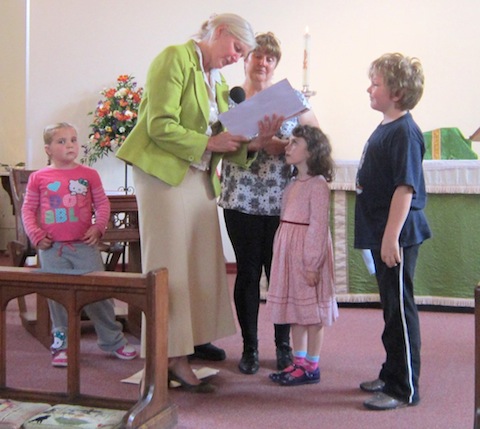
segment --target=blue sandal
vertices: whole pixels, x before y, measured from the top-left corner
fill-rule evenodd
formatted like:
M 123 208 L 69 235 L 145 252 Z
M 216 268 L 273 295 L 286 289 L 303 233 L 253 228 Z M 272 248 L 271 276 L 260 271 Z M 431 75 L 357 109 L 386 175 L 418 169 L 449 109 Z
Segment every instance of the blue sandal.
M 283 378 L 288 374 L 289 374 L 299 367 L 294 364 L 292 364 L 286 368 L 282 371 L 269 374 L 269 379 L 275 383 L 280 383 Z
M 301 370 L 303 374 L 296 376 L 293 375 L 294 371 L 286 374 L 280 379 L 279 384 L 283 386 L 294 386 L 308 384 L 315 384 L 320 382 L 320 370 L 321 369 L 317 368 L 312 372 L 307 371 L 303 366 L 297 366 L 296 369 Z

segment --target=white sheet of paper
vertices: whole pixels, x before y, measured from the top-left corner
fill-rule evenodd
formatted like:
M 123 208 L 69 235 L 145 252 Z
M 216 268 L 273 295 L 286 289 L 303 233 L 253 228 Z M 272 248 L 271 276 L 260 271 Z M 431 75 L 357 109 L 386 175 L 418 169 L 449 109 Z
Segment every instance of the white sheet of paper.
M 286 119 L 296 116 L 308 110 L 297 95 L 287 79 L 283 79 L 270 87 L 256 94 L 252 97 L 239 104 L 234 108 L 219 115 L 219 120 L 228 130 L 232 134 L 239 135 L 243 135 L 250 139 L 254 137 L 258 132 L 258 122 L 262 120 L 265 115 L 273 115 L 282 116 Z
M 142 369 L 131 376 L 125 379 L 122 379 L 121 382 L 131 384 L 140 384 L 142 376 L 143 376 L 143 369 Z
M 375 265 L 372 254 L 370 249 L 362 249 L 361 251 L 364 262 L 370 275 L 372 275 L 376 273 Z

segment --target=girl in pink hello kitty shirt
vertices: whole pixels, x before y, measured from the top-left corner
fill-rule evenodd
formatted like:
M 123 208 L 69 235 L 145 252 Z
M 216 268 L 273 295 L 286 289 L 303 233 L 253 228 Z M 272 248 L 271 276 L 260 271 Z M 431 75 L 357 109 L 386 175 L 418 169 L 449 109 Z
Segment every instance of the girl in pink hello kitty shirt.
M 93 169 L 75 162 L 79 152 L 76 128 L 72 125 L 65 122 L 45 127 L 44 134 L 45 150 L 49 158 L 50 165 L 31 174 L 28 183 L 24 203 L 22 207 L 22 219 L 27 234 L 38 252 L 38 256 L 42 271 L 61 273 L 80 274 L 93 271 L 104 271 L 104 266 L 98 244 L 105 231 L 110 213 L 110 205 L 97 172 Z M 134 359 L 137 355 L 136 350 L 128 344 L 122 330 L 122 325 L 116 321 L 112 300 L 104 300 L 85 306 L 85 311 L 94 324 L 98 339 L 98 345 L 103 351 L 111 353 L 121 359 Z M 52 324 L 53 342 L 51 347 L 52 355 L 52 366 L 67 367 L 67 342 L 68 316 L 64 307 L 56 301 L 48 300 Z

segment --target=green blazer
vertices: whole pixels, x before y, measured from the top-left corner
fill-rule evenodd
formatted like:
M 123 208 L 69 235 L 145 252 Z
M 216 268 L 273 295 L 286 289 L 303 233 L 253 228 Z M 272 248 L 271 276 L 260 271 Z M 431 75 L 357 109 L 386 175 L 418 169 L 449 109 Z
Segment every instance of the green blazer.
M 117 152 L 117 157 L 140 168 L 147 173 L 156 177 L 173 186 L 179 185 L 183 180 L 191 164 L 200 162 L 209 138 L 205 135 L 209 120 L 209 102 L 203 74 L 193 40 L 186 44 L 168 47 L 154 59 L 149 69 L 136 125 Z M 229 89 L 222 75 L 222 82 L 216 85 L 217 104 L 220 112 L 228 110 Z M 216 167 L 223 155 L 215 152 L 212 157 L 210 175 L 215 195 L 219 195 L 220 184 L 216 171 Z M 233 154 L 229 154 L 229 159 L 247 167 L 249 163 L 246 144 L 241 149 Z

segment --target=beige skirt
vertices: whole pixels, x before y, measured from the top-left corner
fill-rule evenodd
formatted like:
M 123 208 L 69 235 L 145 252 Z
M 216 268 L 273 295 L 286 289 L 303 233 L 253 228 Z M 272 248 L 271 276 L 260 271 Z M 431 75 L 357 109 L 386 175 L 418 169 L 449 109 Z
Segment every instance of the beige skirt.
M 135 167 L 133 167 L 133 177 L 139 212 L 139 220 L 141 244 L 142 271 L 145 273 L 151 270 L 164 267 L 168 268 L 169 288 L 169 302 L 168 353 L 169 357 L 182 356 L 192 353 L 194 345 L 204 344 L 235 333 L 235 326 L 227 282 L 225 262 L 221 238 L 217 207 L 208 173 L 191 168 L 180 186 L 173 187 Z

